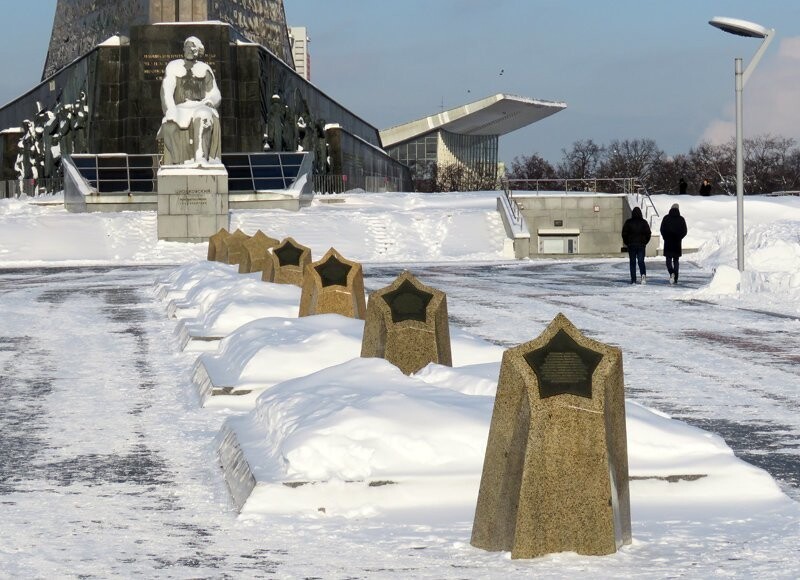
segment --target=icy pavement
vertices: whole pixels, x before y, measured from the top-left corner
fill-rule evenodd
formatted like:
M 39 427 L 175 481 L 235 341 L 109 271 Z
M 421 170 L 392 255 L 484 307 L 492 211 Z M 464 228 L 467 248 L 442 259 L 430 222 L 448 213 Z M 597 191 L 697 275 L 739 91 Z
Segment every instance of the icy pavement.
M 754 513 L 725 521 L 705 522 L 701 516 L 664 521 L 646 519 L 633 507 L 634 544 L 613 556 L 595 559 L 562 553 L 533 561 L 509 561 L 507 555 L 473 550 L 468 544 L 471 522 L 444 527 L 319 518 L 237 518 L 214 457 L 212 443 L 225 414 L 202 408 L 189 378 L 195 356 L 176 350 L 174 325 L 152 294 L 153 281 L 171 268 L 128 268 L 30 269 L 0 272 L 3 317 L 0 326 L 0 436 L 3 442 L 0 458 L 0 569 L 5 577 L 73 577 L 484 578 L 529 575 L 540 577 L 683 576 L 797 577 L 800 573 L 800 509 L 779 515 Z M 654 261 L 648 287 L 626 285 L 627 264 L 622 261 L 594 261 L 420 266 L 413 271 L 424 282 L 447 292 L 452 324 L 507 346 L 535 338 L 557 312 L 563 312 L 588 336 L 623 347 L 628 397 L 721 433 L 741 456 L 770 470 L 789 493 L 798 498 L 798 343 L 800 324 L 795 318 L 678 300 L 684 290 L 706 282 L 709 276 L 684 263 L 681 286 L 673 288 L 660 281 Z M 385 266 L 364 268 L 369 290 L 385 285 L 400 269 Z
M 639 402 L 722 436 L 739 457 L 772 473 L 788 495 L 800 500 L 800 318 L 779 313 L 719 306 L 681 297 L 686 291 L 708 283 L 710 275 L 683 259 L 679 285 L 669 286 L 662 258 L 648 260 L 648 284 L 630 286 L 627 260 L 558 262 L 554 261 L 517 262 L 497 265 L 444 265 L 414 267 L 415 274 L 427 284 L 447 292 L 451 323 L 503 346 L 513 346 L 532 339 L 561 311 L 589 337 L 623 348 L 626 394 Z M 379 288 L 392 280 L 396 268 L 369 268 L 368 290 Z

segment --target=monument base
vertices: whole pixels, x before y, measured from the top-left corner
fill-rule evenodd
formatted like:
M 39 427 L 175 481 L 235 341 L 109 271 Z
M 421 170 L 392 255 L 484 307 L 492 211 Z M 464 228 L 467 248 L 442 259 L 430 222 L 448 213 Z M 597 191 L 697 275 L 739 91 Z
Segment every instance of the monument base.
M 158 190 L 157 197 L 158 211 L 157 232 L 159 240 L 185 242 L 205 242 L 222 228 L 229 229 L 228 175 L 224 165 L 190 165 L 163 166 L 158 172 Z

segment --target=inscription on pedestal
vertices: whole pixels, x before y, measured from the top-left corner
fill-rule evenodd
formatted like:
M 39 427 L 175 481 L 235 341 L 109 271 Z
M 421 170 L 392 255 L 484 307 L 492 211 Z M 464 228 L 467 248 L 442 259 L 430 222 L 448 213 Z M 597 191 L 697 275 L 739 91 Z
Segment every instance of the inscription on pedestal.
M 204 189 L 202 190 L 180 190 L 176 192 L 179 206 L 191 207 L 195 208 L 209 206 L 210 197 L 212 193 L 210 189 Z
M 386 302 L 390 309 L 393 322 L 397 323 L 409 320 L 413 320 L 421 322 L 426 322 L 426 313 L 427 307 L 433 297 L 433 295 L 423 291 L 414 286 L 410 281 L 406 280 L 395 290 L 383 295 L 383 300 Z
M 592 398 L 592 374 L 602 358 L 600 354 L 577 344 L 566 332 L 560 330 L 546 346 L 523 355 L 525 360 L 536 375 L 539 385 L 539 397 L 544 398 L 565 394 L 571 394 L 587 398 Z
M 322 287 L 337 286 L 346 286 L 348 275 L 352 266 L 340 262 L 335 256 L 331 256 L 326 262 L 314 267 L 320 277 Z
M 452 358 L 446 300 L 446 294 L 423 284 L 408 271 L 403 271 L 392 284 L 371 294 L 369 299 L 362 343 L 361 357 L 381 357 L 395 365 L 405 374 L 415 373 L 432 362 L 446 366 L 452 366 Z
M 303 250 L 290 243 L 285 243 L 284 245 L 273 250 L 273 252 L 277 257 L 280 266 L 300 266 L 300 260 Z

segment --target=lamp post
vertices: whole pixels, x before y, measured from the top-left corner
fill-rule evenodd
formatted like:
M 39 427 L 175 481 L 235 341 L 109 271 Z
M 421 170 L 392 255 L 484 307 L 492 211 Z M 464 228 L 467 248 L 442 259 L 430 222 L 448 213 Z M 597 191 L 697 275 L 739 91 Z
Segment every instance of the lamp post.
M 763 39 L 761 45 L 744 71 L 742 71 L 742 58 L 735 58 L 735 95 L 736 117 L 736 182 L 737 204 L 737 265 L 740 272 L 744 272 L 744 222 L 743 199 L 743 118 L 742 95 L 744 86 L 769 45 L 775 33 L 775 29 L 768 29 L 760 25 L 743 20 L 723 17 L 715 17 L 710 20 L 709 24 L 723 31 L 740 36 Z

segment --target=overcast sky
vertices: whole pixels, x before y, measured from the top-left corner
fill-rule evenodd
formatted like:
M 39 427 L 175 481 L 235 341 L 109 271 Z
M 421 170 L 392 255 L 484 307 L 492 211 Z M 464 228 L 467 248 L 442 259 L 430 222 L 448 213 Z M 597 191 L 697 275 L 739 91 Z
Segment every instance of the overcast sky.
M 366 0 L 284 0 L 289 25 L 307 26 L 311 40 L 312 82 L 332 97 L 380 129 L 423 117 L 501 92 L 539 99 L 567 102 L 567 110 L 501 138 L 500 155 L 503 161 L 537 152 L 555 163 L 575 140 L 590 138 L 603 145 L 613 139 L 652 138 L 669 154 L 683 153 L 703 139 L 723 141 L 733 136 L 734 58 L 740 56 L 748 63 L 761 41 L 726 34 L 706 24 L 713 15 L 750 20 L 776 29 L 777 36 L 745 89 L 745 136 L 769 133 L 800 139 L 800 0 Z M 3 21 L 0 102 L 6 103 L 40 81 L 56 0 L 0 0 Z

